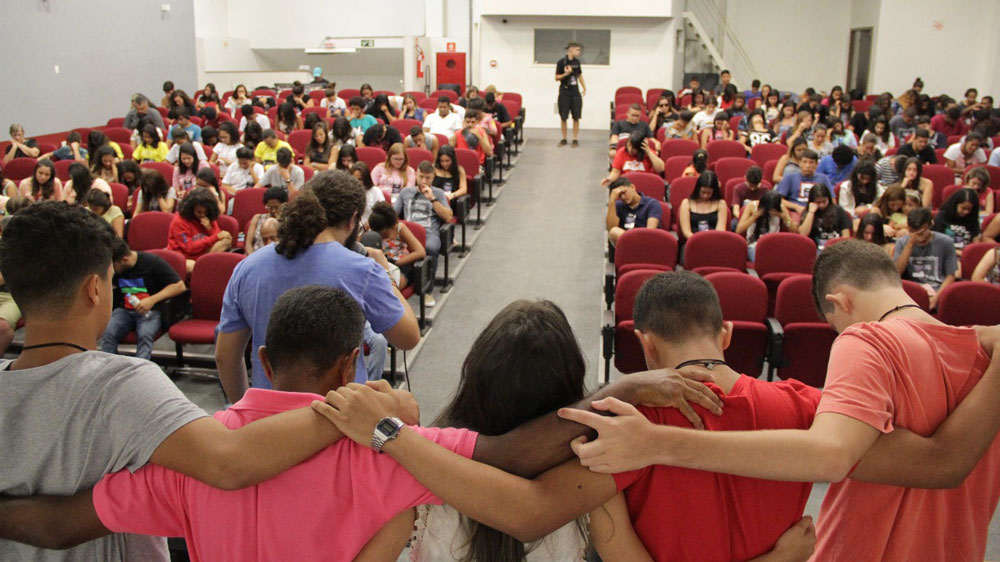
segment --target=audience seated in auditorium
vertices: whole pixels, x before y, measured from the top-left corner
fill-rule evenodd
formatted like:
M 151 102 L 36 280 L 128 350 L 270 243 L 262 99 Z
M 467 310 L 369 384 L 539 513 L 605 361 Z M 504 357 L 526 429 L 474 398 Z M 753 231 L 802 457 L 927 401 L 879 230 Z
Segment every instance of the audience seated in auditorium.
M 856 163 L 851 170 L 849 179 L 844 180 L 839 187 L 838 204 L 853 218 L 858 218 L 872 210 L 876 202 L 882 195 L 885 190 L 885 186 L 877 182 L 877 173 L 874 163 L 870 160 L 865 159 Z M 833 154 L 837 155 L 837 148 Z
M 320 103 L 321 107 L 327 108 L 327 113 L 326 117 L 329 119 L 343 116 L 347 109 L 346 102 L 338 96 L 334 87 L 327 87 L 324 92 L 325 97 Z
M 414 263 L 426 257 L 426 251 L 424 247 L 406 225 L 398 219 L 397 215 L 391 204 L 384 201 L 375 203 L 368 218 L 368 224 L 371 231 L 378 233 L 382 240 L 381 248 L 390 264 L 394 265 L 399 274 L 395 281 L 400 289 L 406 288 L 414 277 Z
M 290 197 L 295 197 L 306 181 L 303 169 L 293 162 L 293 153 L 291 149 L 285 146 L 278 148 L 276 153 L 277 163 L 267 169 L 255 187 L 278 187 L 288 191 Z
M 11 180 L 4 177 L 2 169 L 0 169 L 0 195 L 8 199 L 20 195 L 17 184 Z
M 56 175 L 54 164 L 50 160 L 42 159 L 36 162 L 32 175 L 22 180 L 19 185 L 19 191 L 21 195 L 33 201 L 41 201 L 45 200 L 62 201 L 64 193 L 62 182 Z
M 609 185 L 610 192 L 606 216 L 606 228 L 608 232 L 608 238 L 612 245 L 616 245 L 619 238 L 623 233 L 634 228 L 658 228 L 663 219 L 661 206 L 656 200 L 638 191 L 629 179 L 621 176 Z
M 875 206 L 871 209 L 871 213 L 876 214 L 883 218 L 886 224 L 885 233 L 889 238 L 894 239 L 904 236 L 908 233 L 909 229 L 907 218 L 910 211 L 922 206 L 918 194 L 914 191 L 908 192 L 897 184 L 886 188 L 876 201 Z
M 886 230 L 886 221 L 879 215 L 875 213 L 869 213 L 859 220 L 854 238 L 878 245 L 883 248 L 890 257 L 894 254 L 894 242 L 885 234 Z
M 179 155 L 174 166 L 173 175 L 171 184 L 180 198 L 184 197 L 186 193 L 195 187 L 197 172 L 204 168 L 210 169 L 210 164 L 205 160 L 200 158 L 193 144 L 188 141 L 183 144 L 179 145 L 178 152 Z
M 613 159 L 618 149 L 618 142 L 620 138 L 626 138 L 636 131 L 643 133 L 646 137 L 650 137 L 654 136 L 650 125 L 640 119 L 642 115 L 642 106 L 638 103 L 632 103 L 628 108 L 624 119 L 615 121 L 612 126 L 609 141 L 609 158 Z
M 221 187 L 228 199 L 234 197 L 238 191 L 258 184 L 265 173 L 264 166 L 255 161 L 253 152 L 248 147 L 240 147 L 236 153 L 237 161 L 229 165 L 223 177 Z
M 655 141 L 640 131 L 636 131 L 630 135 L 626 144 L 617 151 L 609 173 L 601 182 L 601 186 L 607 186 L 619 177 L 623 173 L 643 171 L 661 174 L 664 170 L 664 163 L 651 141 Z
M 463 121 L 461 116 L 452 111 L 450 100 L 443 96 L 438 99 L 437 111 L 426 114 L 423 124 L 424 131 L 433 134 L 438 134 L 450 137 L 454 134 L 462 129 Z
M 403 141 L 406 148 L 423 148 L 431 152 L 435 158 L 439 147 L 439 142 L 436 135 L 425 133 L 423 129 L 419 126 L 414 126 L 409 130 L 409 134 L 405 137 Z
M 357 152 L 354 145 L 350 144 L 344 144 L 339 147 L 337 155 L 337 162 L 334 169 L 349 171 L 354 164 L 359 161 L 357 156 Z
M 963 185 L 971 189 L 976 192 L 979 198 L 979 204 L 980 212 L 984 215 L 990 215 L 994 213 L 995 201 L 995 193 L 991 186 L 991 178 L 989 173 L 984 167 L 981 166 L 970 169 L 966 174 L 964 180 Z
M 46 154 L 40 155 L 39 158 L 47 158 L 53 161 L 68 160 L 72 160 L 78 162 L 87 163 L 89 159 L 87 149 L 81 147 L 82 137 L 80 133 L 74 130 L 69 132 L 62 146 L 51 152 Z
M 358 146 L 380 147 L 383 151 L 388 152 L 393 145 L 402 143 L 403 139 L 399 131 L 394 127 L 377 123 L 367 129 L 361 137 L 361 140 Z
M 296 80 L 291 89 L 291 95 L 286 98 L 287 102 L 292 104 L 296 110 L 300 112 L 308 107 L 314 107 L 315 104 L 311 97 L 306 95 L 304 85 L 297 81 Z
M 692 121 L 695 128 L 699 132 L 712 126 L 716 116 L 719 111 L 716 99 L 714 96 L 709 95 L 705 100 L 704 108 L 699 111 L 693 116 Z
M 303 123 L 301 117 L 296 111 L 295 105 L 288 100 L 278 106 L 275 122 L 275 129 L 286 135 L 290 134 L 293 130 L 298 130 L 303 128 Z
M 817 123 L 812 130 L 811 138 L 809 140 L 807 146 L 821 157 L 831 154 L 834 146 L 827 138 L 828 132 L 827 126 L 823 123 Z
M 665 126 L 664 131 L 665 140 L 672 139 L 694 140 L 696 132 L 696 128 L 692 121 L 693 119 L 693 113 L 685 108 L 680 112 L 677 120 Z
M 140 94 L 134 97 L 131 104 L 131 109 L 126 115 L 122 126 L 127 129 L 135 129 L 139 128 L 141 119 L 146 119 L 153 125 L 162 130 L 166 128 L 162 117 L 158 111 L 152 108 L 148 99 Z
M 381 189 L 387 194 L 394 197 L 399 195 L 400 191 L 405 187 L 416 186 L 416 173 L 412 166 L 409 166 L 407 153 L 402 143 L 394 143 L 388 148 L 386 160 L 377 164 L 371 172 L 371 177 L 373 184 Z
M 817 184 L 810 189 L 808 195 L 808 206 L 806 212 L 802 216 L 798 230 L 800 234 L 810 237 L 816 243 L 818 250 L 822 251 L 826 244 L 832 239 L 849 237 L 852 224 L 850 215 L 838 205 L 833 202 L 832 192 L 826 185 Z
M 980 146 L 983 141 L 983 136 L 977 132 L 973 131 L 968 133 L 963 140 L 948 147 L 944 154 L 944 165 L 953 170 L 956 176 L 962 177 L 968 169 L 977 165 L 985 164 L 987 161 L 986 153 Z
M 170 185 L 158 170 L 148 169 L 142 169 L 139 184 L 139 193 L 133 213 L 133 217 L 143 212 L 150 211 L 158 211 L 172 213 L 178 199 L 176 190 Z
M 674 105 L 674 94 L 670 91 L 666 89 L 661 95 L 653 108 L 649 117 L 649 128 L 654 132 L 665 127 L 680 117 Z
M 399 217 L 424 227 L 426 232 L 425 247 L 430 278 L 434 279 L 439 253 L 450 250 L 441 247 L 440 227 L 451 220 L 453 213 L 446 195 L 442 189 L 433 186 L 435 175 L 433 164 L 424 160 L 418 167 L 416 175 L 416 186 L 404 187 L 393 201 L 393 207 Z M 425 294 L 425 306 L 435 306 L 435 300 L 431 294 Z
M 888 125 L 884 118 L 878 117 L 871 122 L 870 129 L 866 129 L 862 134 L 863 137 L 870 132 L 876 136 L 876 149 L 884 155 L 891 149 L 896 147 L 896 140 L 889 129 Z
M 434 162 L 434 177 L 432 185 L 444 191 L 449 201 L 468 194 L 468 183 L 465 171 L 458 163 L 454 147 L 445 144 L 437 152 Z
M 741 216 L 741 208 L 751 201 L 758 201 L 766 191 L 762 184 L 762 170 L 757 166 L 753 165 L 748 168 L 744 175 L 744 181 L 736 185 L 733 191 L 732 198 L 732 217 L 735 219 Z
M 148 124 L 141 129 L 141 142 L 133 149 L 133 159 L 140 163 L 149 162 L 164 162 L 168 153 L 168 144 L 162 141 L 159 130 L 152 125 Z
M 24 129 L 20 124 L 15 123 L 10 126 L 9 131 L 11 138 L 11 144 L 6 147 L 3 159 L 1 164 L 6 164 L 11 160 L 18 157 L 35 158 L 39 157 L 40 150 L 37 146 L 35 139 L 26 139 Z
M 195 187 L 208 189 L 217 199 L 220 213 L 225 213 L 227 210 L 226 197 L 219 185 L 219 180 L 214 170 L 209 167 L 203 167 L 197 171 L 195 178 Z
M 484 130 L 479 125 L 483 113 L 477 109 L 469 109 L 464 116 L 462 120 L 462 129 L 450 137 L 449 144 L 456 148 L 469 149 L 474 150 L 477 154 L 480 165 L 483 165 L 486 157 L 492 156 L 493 152 L 493 148 L 492 141 Z M 655 138 L 650 141 L 655 143 Z
M 844 145 L 856 150 L 858 146 L 858 141 L 853 132 L 847 129 L 843 122 L 835 119 L 831 119 L 828 124 L 828 136 L 830 141 L 834 147 Z
M 754 262 L 756 244 L 763 235 L 776 232 L 798 232 L 799 226 L 782 203 L 781 195 L 774 191 L 758 189 L 759 199 L 746 201 L 735 230 L 737 234 L 745 235 L 748 243 L 748 260 Z M 734 205 L 734 214 L 738 207 Z
M 981 282 L 987 282 L 996 285 L 1000 285 L 1000 245 L 986 252 L 975 269 L 972 276 L 972 281 Z M 0 298 L 2 298 L 2 293 L 0 293 Z
M 776 117 L 769 121 L 769 127 L 776 132 L 779 138 L 784 138 L 786 143 L 792 145 L 788 138 L 792 132 L 796 130 L 800 123 L 796 112 L 794 102 L 786 101 L 781 107 Z
M 771 180 L 774 185 L 778 185 L 786 174 L 795 173 L 801 173 L 801 158 L 805 151 L 808 150 L 807 142 L 803 137 L 799 137 L 787 144 L 789 147 L 787 153 L 781 156 L 777 161 Z
M 208 82 L 205 86 L 195 102 L 197 108 L 200 110 L 206 107 L 212 107 L 218 110 L 221 109 L 221 99 L 214 83 Z
M 365 209 L 362 215 L 361 221 L 362 225 L 366 227 L 370 215 L 375 204 L 385 201 L 385 194 L 382 189 L 374 185 L 369 168 L 365 162 L 359 161 L 348 167 L 347 171 L 356 179 L 361 183 L 365 196 Z
M 934 219 L 933 231 L 947 235 L 953 242 L 956 254 L 959 260 L 958 270 L 961 271 L 961 261 L 962 250 L 970 244 L 981 241 L 979 196 L 973 189 L 958 189 L 940 206 Z
M 689 239 L 696 233 L 711 230 L 727 230 L 729 223 L 728 209 L 723 197 L 718 178 L 714 172 L 704 171 L 699 175 L 694 188 L 690 196 L 682 201 L 677 212 L 678 222 L 678 231 L 683 241 Z
M 105 145 L 97 149 L 91 161 L 92 162 L 91 173 L 95 178 L 99 178 L 109 183 L 114 182 L 119 183 L 119 160 L 116 155 L 113 148 Z
M 912 210 L 907 217 L 908 234 L 897 239 L 895 244 L 894 258 L 898 272 L 904 278 L 921 284 L 928 292 L 932 309 L 936 308 L 937 299 L 943 289 L 955 281 L 958 272 L 956 251 L 952 237 L 932 230 L 932 217 L 930 209 L 923 207 Z
M 70 204 L 85 205 L 87 193 L 92 189 L 96 189 L 104 192 L 110 197 L 112 193 L 111 187 L 105 180 L 93 177 L 90 172 L 84 164 L 75 161 L 69 168 L 70 179 L 63 186 L 63 193 L 62 200 Z
M 215 195 L 205 188 L 196 188 L 190 192 L 181 200 L 178 210 L 169 227 L 167 249 L 176 251 L 184 255 L 189 273 L 193 270 L 196 260 L 205 254 L 228 251 L 235 242 L 229 232 L 221 229 L 217 221 L 220 214 Z
M 390 102 L 387 95 L 383 93 L 375 96 L 368 105 L 365 112 L 374 118 L 381 119 L 387 125 L 397 118 L 396 111 Z
M 281 148 L 285 148 L 294 153 L 290 144 L 283 140 L 278 139 L 277 134 L 273 129 L 267 129 L 263 131 L 262 142 L 259 143 L 254 150 L 254 161 L 263 165 L 265 171 L 277 163 L 277 151 Z
M 854 151 L 847 145 L 838 145 L 828 154 L 821 157 L 816 169 L 817 173 L 823 174 L 827 177 L 831 184 L 835 185 L 848 179 L 851 175 L 854 167 L 857 161 Z
M 173 125 L 169 130 L 167 140 L 172 142 L 176 142 L 173 138 L 173 133 L 178 127 L 186 131 L 189 139 L 195 142 L 201 142 L 202 138 L 202 131 L 200 126 L 190 121 L 191 111 L 186 107 L 177 107 L 175 121 Z
M 915 106 L 911 106 L 896 115 L 889 120 L 889 130 L 896 138 L 903 142 L 913 133 L 916 128 L 916 122 L 917 110 Z
M 492 115 L 495 120 L 499 123 L 508 123 L 512 121 L 512 117 L 504 104 L 499 103 L 499 99 L 495 93 L 491 92 L 487 92 L 483 97 L 484 103 L 484 111 Z
M 818 154 L 809 148 L 801 152 L 799 163 L 800 172 L 789 172 L 784 175 L 775 189 L 784 197 L 786 205 L 793 211 L 800 213 L 806 210 L 809 192 L 815 185 L 822 185 L 826 187 L 829 193 L 833 193 L 833 187 L 826 175 L 816 173 Z
M 919 128 L 914 131 L 911 139 L 900 147 L 897 154 L 909 157 L 916 157 L 920 159 L 923 164 L 937 164 L 937 158 L 934 149 L 930 144 L 930 130 Z
M 142 168 L 133 160 L 129 159 L 121 161 L 118 165 L 118 179 L 113 181 L 120 183 L 128 188 L 130 197 L 138 189 L 142 175 Z M 98 174 L 99 177 L 108 181 L 106 177 Z M 132 200 L 130 199 L 130 205 Z
M 198 157 L 199 161 L 208 162 L 208 158 L 205 153 L 203 143 L 196 141 L 191 141 L 187 131 L 179 127 L 174 127 L 172 130 L 174 138 L 174 142 L 168 151 L 164 160 L 171 164 L 175 164 L 178 160 L 180 147 L 184 145 L 191 145 L 194 149 Z
M 189 112 L 189 116 L 197 113 L 197 107 L 187 94 L 182 90 L 174 90 L 163 105 L 168 109 L 168 117 L 173 120 L 180 119 L 180 110 L 185 109 Z
M 239 132 L 235 124 L 229 121 L 220 124 L 218 131 L 218 136 L 219 142 L 212 147 L 212 155 L 209 159 L 210 163 L 218 165 L 222 169 L 224 169 L 237 160 L 236 152 L 240 146 L 239 137 Z
M 712 123 L 710 127 L 703 130 L 699 133 L 701 147 L 706 148 L 711 141 L 728 140 L 732 141 L 737 139 L 736 132 L 730 129 L 730 124 L 729 122 L 730 116 L 728 112 L 724 110 L 719 110 L 715 115 Z
M 767 128 L 765 116 L 761 110 L 755 110 L 749 116 L 747 121 L 748 125 L 747 130 L 741 132 L 739 140 L 744 143 L 749 154 L 754 146 L 774 142 L 775 138 L 774 132 Z
M 311 168 L 315 171 L 323 171 L 328 169 L 331 165 L 331 160 L 335 163 L 338 151 L 334 150 L 333 141 L 329 134 L 326 122 L 321 121 L 312 127 L 312 133 L 303 158 L 303 165 Z
M 270 243 L 276 240 L 277 230 L 265 237 L 265 228 L 270 218 L 280 222 L 283 209 L 289 198 L 288 190 L 276 187 L 271 187 L 264 192 L 262 196 L 265 212 L 255 215 L 249 221 L 246 228 L 245 253 L 249 255 Z
M 354 137 L 360 138 L 369 128 L 377 123 L 376 118 L 364 112 L 366 101 L 360 96 L 353 96 L 348 103 L 348 108 L 347 117 L 352 128 Z

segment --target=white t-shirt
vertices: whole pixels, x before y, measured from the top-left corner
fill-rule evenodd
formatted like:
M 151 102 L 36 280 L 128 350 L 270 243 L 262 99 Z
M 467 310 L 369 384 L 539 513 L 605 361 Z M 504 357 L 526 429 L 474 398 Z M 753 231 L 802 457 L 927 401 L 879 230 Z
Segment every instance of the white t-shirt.
M 382 189 L 377 186 L 373 186 L 366 191 L 365 196 L 366 200 L 365 209 L 362 218 L 362 222 L 366 224 L 372 212 L 373 206 L 379 202 L 386 201 Z
M 951 145 L 944 153 L 944 157 L 955 162 L 959 168 L 964 168 L 970 165 L 985 163 L 987 159 L 985 152 L 982 148 L 978 148 L 968 160 L 962 151 L 962 147 L 963 143 L 959 142 Z
M 699 131 L 710 127 L 713 123 L 715 115 L 720 111 L 717 108 L 716 111 L 711 113 L 707 113 L 707 110 L 700 111 L 693 116 L 692 123 Z
M 346 111 L 347 107 L 344 100 L 338 96 L 333 103 L 333 110 L 339 110 Z M 329 103 L 327 98 L 323 98 L 320 103 L 320 107 L 329 108 Z
M 176 163 L 179 157 L 179 144 L 173 144 L 166 155 L 165 159 L 168 163 L 172 164 Z M 207 158 L 203 148 L 202 143 L 195 141 L 187 141 L 192 143 L 200 161 L 207 161 Z
M 254 120 L 260 125 L 262 129 L 267 129 L 271 128 L 271 124 L 269 119 L 266 115 L 262 114 L 255 114 Z M 247 123 L 246 117 L 241 117 L 239 127 L 239 131 L 242 132 L 244 131 Z
M 227 145 L 220 142 L 213 147 L 213 153 L 217 156 L 220 166 L 226 166 L 237 161 L 236 151 L 243 145 L 237 144 Z
M 232 187 L 236 190 L 240 190 L 254 185 L 254 181 L 249 168 L 245 169 L 241 167 L 238 161 L 229 165 L 221 182 Z M 259 163 L 255 162 L 251 164 L 255 174 L 258 178 L 262 178 L 264 174 L 264 167 Z
M 462 129 L 462 119 L 456 112 L 450 112 L 446 117 L 441 117 L 438 110 L 426 115 L 423 126 L 432 134 L 441 134 L 449 137 Z

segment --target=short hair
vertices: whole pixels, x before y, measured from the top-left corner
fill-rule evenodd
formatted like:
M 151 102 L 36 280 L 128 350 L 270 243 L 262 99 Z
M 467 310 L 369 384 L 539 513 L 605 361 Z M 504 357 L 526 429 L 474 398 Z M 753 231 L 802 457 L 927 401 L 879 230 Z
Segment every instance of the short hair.
M 236 155 L 237 159 L 253 159 L 254 157 L 253 153 L 248 147 L 244 146 L 240 146 L 236 151 Z
M 583 46 L 581 43 L 573 41 L 572 41 L 568 43 L 566 48 L 567 50 L 571 48 L 577 47 L 582 48 Z
M 679 271 L 659 274 L 648 279 L 642 286 L 635 299 L 633 311 L 634 325 L 639 331 L 651 333 L 666 341 L 681 342 L 697 337 L 714 336 L 722 329 L 723 318 L 718 296 L 710 283 L 698 274 L 686 271 Z
M 365 104 L 364 98 L 359 95 L 357 96 L 352 96 L 348 102 L 348 106 L 353 107 L 364 108 Z
M 175 141 L 182 138 L 185 139 L 189 138 L 187 131 L 183 128 L 179 126 L 174 126 L 171 130 L 171 138 Z
M 831 156 L 834 162 L 841 167 L 845 166 L 851 163 L 854 157 L 854 151 L 851 147 L 844 144 L 835 146 L 831 154 Z
M 863 291 L 871 290 L 885 286 L 902 287 L 901 280 L 895 264 L 881 246 L 854 239 L 849 239 L 833 245 L 829 245 L 818 255 L 813 268 L 812 290 L 815 306 L 821 317 L 833 310 L 833 305 L 827 302 L 825 298 L 836 284 L 845 284 Z
M 286 147 L 280 147 L 276 153 L 276 159 L 279 166 L 286 167 L 292 163 L 292 151 Z
M 141 94 L 137 94 L 132 100 L 135 105 L 139 105 L 148 104 L 149 102 L 148 98 Z
M 106 279 L 111 262 L 114 232 L 106 221 L 83 207 L 67 205 L 61 202 L 43 201 L 29 206 L 17 212 L 5 227 L 0 242 L 0 270 L 13 298 L 27 318 L 36 313 L 65 314 L 72 305 L 80 284 L 89 276 L 94 274 Z
M 912 230 L 921 228 L 932 223 L 932 213 L 930 209 L 923 207 L 919 207 L 912 210 L 907 216 L 907 225 Z
M 694 115 L 690 110 L 685 109 L 680 112 L 680 120 L 684 122 L 688 122 L 692 120 Z
M 903 115 L 907 117 L 915 117 L 917 113 L 917 108 L 914 106 L 910 106 L 904 110 Z
M 437 98 L 437 105 L 446 104 L 450 106 L 451 103 L 450 100 L 447 96 L 441 96 Z
M 410 129 L 409 133 L 411 137 L 415 137 L 420 135 L 424 133 L 424 132 L 421 126 L 414 126 Z
M 177 117 L 177 119 L 190 118 L 190 111 L 186 106 L 182 106 L 177 108 L 175 113 Z
M 243 116 L 248 118 L 254 115 L 254 107 L 250 104 L 245 104 L 241 107 L 240 111 Z
M 966 185 L 971 178 L 979 179 L 982 186 L 987 188 L 990 184 L 991 178 L 986 168 L 981 166 L 972 169 L 967 172 L 965 178 Z
M 317 379 L 322 378 L 337 362 L 357 348 L 363 337 L 364 316 L 358 303 L 344 291 L 327 286 L 309 285 L 291 289 L 278 298 L 270 314 L 265 341 L 268 359 L 273 370 L 277 373 L 299 372 Z
M 125 258 L 130 254 L 131 250 L 127 242 L 122 238 L 116 237 L 112 244 L 112 261 L 117 262 Z
M 277 134 L 273 129 L 269 128 L 263 130 L 262 137 L 264 139 L 273 138 L 277 138 Z
M 628 178 L 620 175 L 617 179 L 612 182 L 609 186 L 609 191 L 619 187 L 628 186 L 632 186 L 633 184 Z
M 336 91 L 335 88 L 330 87 L 326 87 L 328 88 L 325 88 L 324 93 L 325 97 L 331 97 L 336 95 Z
M 804 150 L 799 159 L 809 159 L 817 162 L 819 158 L 818 153 L 813 150 L 808 148 Z
M 960 119 L 961 115 L 961 110 L 957 105 L 948 108 L 946 112 L 946 116 L 950 119 L 954 121 Z
M 417 170 L 418 172 L 428 174 L 434 174 L 434 168 L 433 164 L 429 161 L 424 160 L 418 165 Z
M 916 129 L 914 132 L 914 136 L 917 138 L 922 138 L 929 139 L 930 137 L 930 132 L 926 129 Z
M 398 218 L 391 204 L 385 201 L 380 201 L 373 206 L 369 219 L 369 227 L 374 231 L 379 232 L 388 228 L 394 227 L 398 222 Z
M 964 142 L 975 140 L 981 143 L 984 141 L 984 136 L 980 133 L 976 131 L 973 131 L 968 133 L 965 137 Z
M 482 117 L 482 111 L 478 109 L 468 108 L 463 119 L 472 119 L 478 122 Z
M 175 86 L 173 82 L 168 80 L 169 81 L 165 81 L 163 85 L 162 90 L 166 93 L 172 92 L 175 88 Z
M 745 179 L 747 183 L 755 185 L 760 184 L 763 179 L 763 174 L 761 168 L 757 166 L 750 166 L 747 170 L 745 174 Z
M 487 91 L 484 97 L 486 104 L 490 104 L 495 103 L 496 98 L 495 93 Z
M 282 187 L 269 187 L 264 193 L 262 197 L 262 203 L 266 205 L 269 200 L 277 200 L 284 204 L 289 200 L 289 195 L 287 189 Z
M 631 110 L 642 111 L 642 106 L 638 103 L 633 103 L 629 105 L 628 109 Z
M 300 95 L 304 93 L 304 86 L 300 83 L 293 85 L 294 86 L 290 89 L 294 95 Z
M 725 69 L 720 72 L 720 76 L 723 75 L 727 75 L 731 74 L 729 70 L 727 69 Z

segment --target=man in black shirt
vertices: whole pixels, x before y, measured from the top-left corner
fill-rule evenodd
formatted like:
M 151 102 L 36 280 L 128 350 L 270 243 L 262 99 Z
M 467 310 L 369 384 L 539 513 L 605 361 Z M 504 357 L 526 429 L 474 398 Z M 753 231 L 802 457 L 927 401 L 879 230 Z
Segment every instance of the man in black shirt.
M 25 139 L 24 127 L 16 123 L 11 125 L 9 130 L 11 138 L 11 144 L 7 146 L 2 162 L 5 164 L 14 158 L 19 157 L 38 158 L 40 151 L 34 139 Z
M 375 147 L 380 147 L 387 153 L 393 144 L 404 142 L 401 134 L 393 127 L 380 124 L 375 124 L 370 127 L 365 132 L 362 139 L 362 146 Z
M 150 360 L 153 343 L 162 325 L 162 303 L 168 299 L 183 294 L 186 290 L 185 283 L 168 263 L 155 254 L 132 251 L 124 240 L 118 238 L 114 241 L 112 257 L 115 275 L 112 281 L 113 295 L 113 310 L 105 332 L 100 343 L 101 350 L 108 353 L 116 353 L 119 342 L 131 331 L 136 331 L 136 357 Z
M 502 104 L 496 101 L 496 94 L 492 92 L 487 92 L 484 97 L 485 103 L 485 111 L 493 115 L 494 119 L 499 123 L 508 123 L 511 121 L 511 117 L 506 107 Z
M 650 130 L 648 123 L 641 121 L 642 109 L 638 103 L 632 103 L 626 113 L 626 119 L 616 121 L 612 126 L 609 141 L 609 157 L 613 159 L 618 149 L 618 141 L 622 138 L 628 138 L 633 132 L 638 131 L 642 132 L 647 137 L 652 137 L 656 136 Z
M 565 146 L 567 142 L 567 120 L 571 112 L 573 117 L 573 147 L 578 147 L 579 122 L 582 109 L 582 97 L 586 92 L 586 86 L 582 76 L 581 64 L 579 58 L 582 48 L 582 44 L 571 42 L 566 47 L 567 55 L 556 63 L 555 80 L 560 83 L 558 102 L 561 124 L 562 139 L 558 146 Z
M 929 164 L 937 164 L 937 158 L 934 150 L 930 145 L 930 130 L 923 128 L 918 128 L 913 132 L 913 137 L 911 141 L 902 145 L 898 150 L 898 154 L 910 157 L 918 157 L 924 165 Z

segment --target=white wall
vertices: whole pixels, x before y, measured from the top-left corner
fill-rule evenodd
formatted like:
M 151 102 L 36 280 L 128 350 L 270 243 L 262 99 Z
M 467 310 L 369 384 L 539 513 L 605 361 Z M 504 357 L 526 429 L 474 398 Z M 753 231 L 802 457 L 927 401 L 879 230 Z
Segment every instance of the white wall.
M 609 104 L 617 87 L 625 84 L 638 86 L 644 90 L 651 87 L 671 87 L 674 82 L 676 19 L 656 18 L 599 18 L 523 16 L 508 16 L 506 25 L 500 16 L 484 16 L 481 21 L 481 47 L 479 55 L 479 85 L 495 84 L 500 91 L 515 91 L 522 94 L 530 125 L 534 127 L 559 127 L 556 105 L 558 86 L 554 79 L 554 64 L 535 65 L 533 61 L 533 31 L 535 27 L 557 27 L 595 29 L 611 29 L 611 58 L 609 66 L 584 65 L 583 76 L 588 89 L 584 100 L 581 127 L 605 130 L 609 124 Z M 497 60 L 497 67 L 490 67 L 490 60 Z
M 575 0 L 571 2 L 556 2 L 552 0 L 482 0 L 482 15 L 522 15 L 549 16 L 564 13 L 575 16 L 606 17 L 672 17 L 675 4 L 683 4 L 683 1 L 660 0 L 633 0 L 628 2 L 626 11 L 621 8 L 624 6 L 605 0 Z

